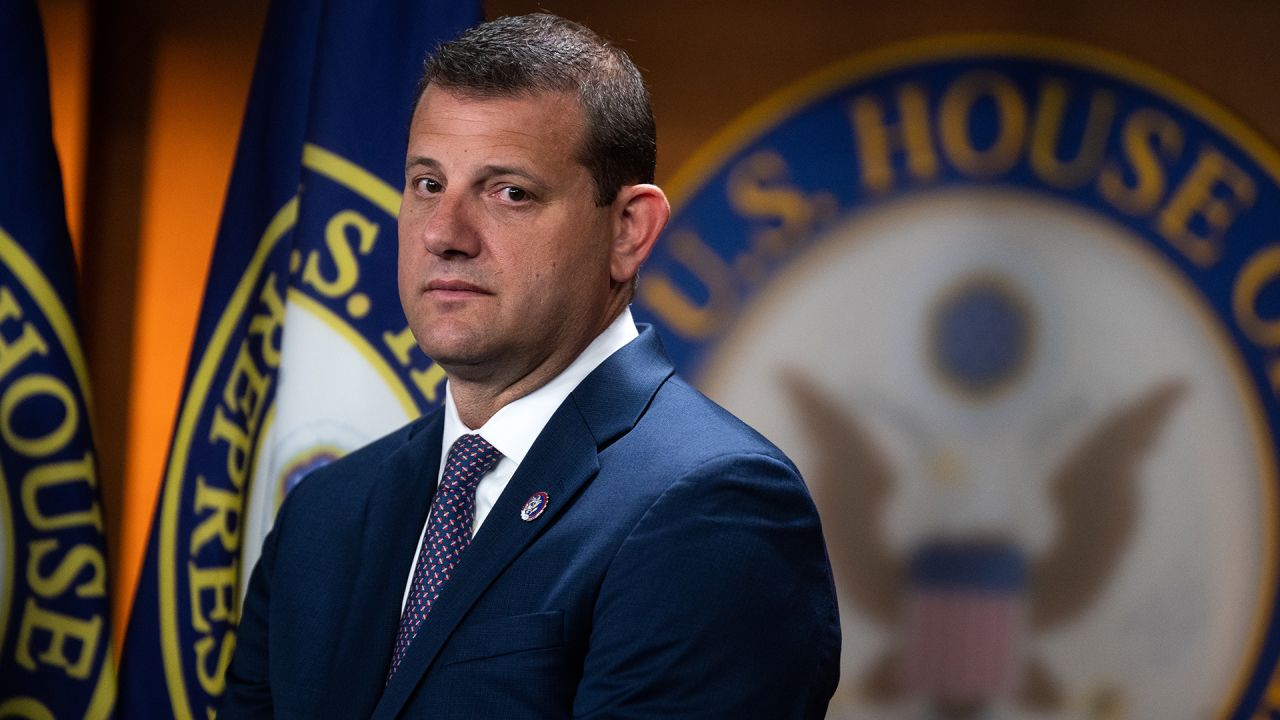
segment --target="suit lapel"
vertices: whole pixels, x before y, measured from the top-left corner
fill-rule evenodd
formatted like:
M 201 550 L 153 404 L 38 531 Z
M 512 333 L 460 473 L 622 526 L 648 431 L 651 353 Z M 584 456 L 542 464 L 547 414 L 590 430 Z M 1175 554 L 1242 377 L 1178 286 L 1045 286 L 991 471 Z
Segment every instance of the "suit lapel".
M 588 376 L 552 416 L 487 517 L 408 650 L 395 676 L 384 692 L 373 715 L 374 720 L 387 720 L 396 717 L 450 635 L 493 581 L 531 543 L 546 531 L 599 470 L 598 452 L 633 426 L 660 385 L 673 371 L 654 332 L 646 329 L 639 338 L 610 357 Z M 527 523 L 520 518 L 520 510 L 533 493 L 546 491 L 550 504 L 536 520 Z
M 405 444 L 372 471 L 378 474 L 366 499 L 362 536 L 350 556 L 359 562 L 351 587 L 339 590 L 346 596 L 346 618 L 336 639 L 334 675 L 345 678 L 329 709 L 351 708 L 351 717 L 366 716 L 377 702 L 383 686 L 400 617 L 403 592 L 422 528 L 435 490 L 441 447 L 442 413 L 436 412 L 422 421 Z
M 429 616 L 410 645 L 392 682 L 387 687 L 373 715 L 374 719 L 395 717 L 450 635 L 484 591 L 510 562 L 554 521 L 573 495 L 595 474 L 598 468 L 595 444 L 576 409 L 564 404 L 557 412 L 537 440 L 498 500 L 464 554 L 461 561 L 433 606 Z M 547 492 L 551 502 L 535 522 L 522 522 L 519 517 L 520 509 L 530 495 L 540 490 Z

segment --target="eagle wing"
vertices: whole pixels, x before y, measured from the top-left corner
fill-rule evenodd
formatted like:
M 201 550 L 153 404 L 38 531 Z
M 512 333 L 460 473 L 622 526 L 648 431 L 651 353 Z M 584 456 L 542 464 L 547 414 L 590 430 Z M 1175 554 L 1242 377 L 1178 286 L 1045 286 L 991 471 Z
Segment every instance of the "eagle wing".
M 783 372 L 782 385 L 797 409 L 801 424 L 819 458 L 811 487 L 821 517 L 836 580 L 841 596 L 867 615 L 882 623 L 895 622 L 899 611 L 904 567 L 882 541 L 879 521 L 892 488 L 892 474 L 888 462 L 867 431 L 852 417 L 836 406 L 828 396 L 807 379 L 794 372 Z
M 1052 547 L 1033 563 L 1031 578 L 1031 624 L 1041 631 L 1077 616 L 1097 599 L 1132 537 L 1137 522 L 1139 468 L 1186 388 L 1181 381 L 1168 381 L 1115 412 L 1085 437 L 1071 452 L 1052 479 L 1050 491 L 1059 520 L 1059 535 Z

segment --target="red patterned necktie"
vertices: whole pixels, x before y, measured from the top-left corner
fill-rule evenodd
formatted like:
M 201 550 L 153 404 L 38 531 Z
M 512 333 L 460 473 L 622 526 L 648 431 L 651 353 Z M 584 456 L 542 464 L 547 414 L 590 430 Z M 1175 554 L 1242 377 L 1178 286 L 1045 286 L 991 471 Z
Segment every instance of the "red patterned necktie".
M 460 437 L 450 449 L 445 468 L 431 506 L 427 530 L 424 536 L 409 595 L 403 611 L 387 678 L 388 684 L 396 672 L 408 648 L 455 568 L 461 555 L 470 543 L 474 514 L 475 492 L 478 481 L 503 457 L 500 452 L 479 435 L 468 434 Z

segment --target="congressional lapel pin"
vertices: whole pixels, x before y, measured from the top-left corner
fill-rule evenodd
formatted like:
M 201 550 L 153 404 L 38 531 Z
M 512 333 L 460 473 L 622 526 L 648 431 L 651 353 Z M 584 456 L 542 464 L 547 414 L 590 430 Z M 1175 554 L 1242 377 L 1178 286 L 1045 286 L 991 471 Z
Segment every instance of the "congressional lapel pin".
M 547 507 L 549 503 L 549 497 L 547 493 L 543 491 L 538 491 L 531 496 L 522 507 L 520 514 L 521 519 L 526 522 L 530 522 L 540 517 Z

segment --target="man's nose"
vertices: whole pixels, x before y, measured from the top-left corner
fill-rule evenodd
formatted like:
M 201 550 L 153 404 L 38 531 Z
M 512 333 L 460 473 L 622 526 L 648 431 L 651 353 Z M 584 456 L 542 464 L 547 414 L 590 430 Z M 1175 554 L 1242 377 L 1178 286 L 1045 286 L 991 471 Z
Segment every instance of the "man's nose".
M 420 231 L 420 239 L 427 251 L 441 257 L 473 257 L 479 253 L 481 248 L 480 237 L 475 220 L 475 209 L 471 200 L 463 193 L 446 191 L 437 194 L 432 207 L 424 213 Z

